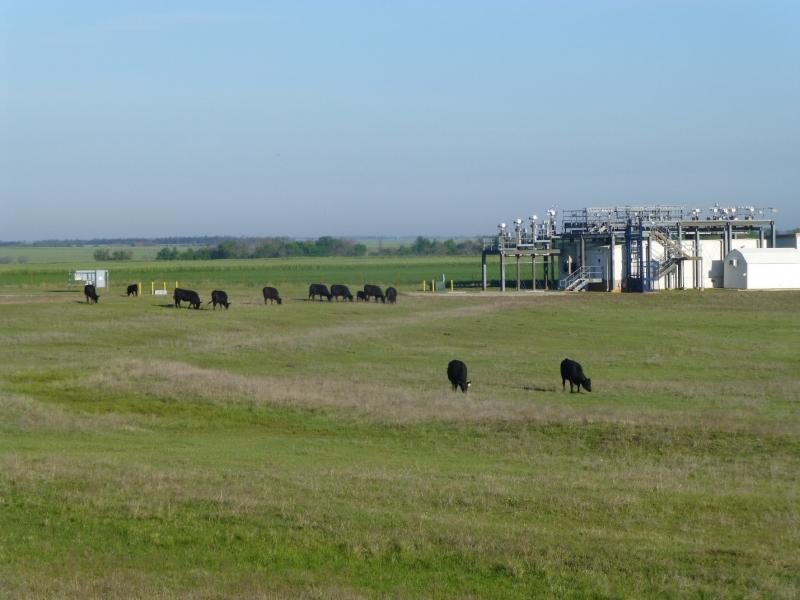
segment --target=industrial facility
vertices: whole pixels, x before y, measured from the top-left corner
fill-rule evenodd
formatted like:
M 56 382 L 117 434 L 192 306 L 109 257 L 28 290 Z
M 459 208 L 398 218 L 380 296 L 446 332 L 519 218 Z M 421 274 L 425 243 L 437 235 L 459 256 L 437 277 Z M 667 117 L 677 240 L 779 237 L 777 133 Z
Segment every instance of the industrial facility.
M 646 205 L 572 210 L 563 211 L 559 223 L 557 211 L 552 207 L 541 220 L 535 215 L 530 216 L 526 227 L 522 219 L 515 219 L 511 226 L 500 222 L 497 237 L 485 239 L 482 255 L 482 289 L 488 289 L 488 256 L 499 256 L 499 289 L 555 289 L 569 291 L 613 291 L 644 292 L 667 289 L 704 288 L 711 287 L 800 289 L 800 237 L 794 234 L 781 236 L 779 245 L 772 209 L 749 206 L 712 207 L 708 209 L 689 209 L 683 206 Z M 509 261 L 514 265 L 511 284 L 507 281 Z M 738 264 L 750 270 L 748 276 L 744 274 Z

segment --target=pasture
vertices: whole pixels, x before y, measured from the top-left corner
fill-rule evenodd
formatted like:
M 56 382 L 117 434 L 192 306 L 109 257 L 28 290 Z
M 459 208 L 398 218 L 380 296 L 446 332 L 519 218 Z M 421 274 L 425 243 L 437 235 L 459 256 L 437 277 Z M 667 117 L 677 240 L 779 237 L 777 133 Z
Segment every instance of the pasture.
M 310 598 L 755 597 L 795 598 L 800 591 L 800 292 L 673 291 L 646 295 L 530 293 L 415 294 L 423 277 L 479 278 L 479 259 L 363 259 L 111 264 L 112 291 L 88 306 L 77 286 L 66 287 L 63 265 L 0 266 L 0 598 Z M 226 311 L 174 309 L 169 297 L 124 298 L 124 284 L 153 279 L 196 289 L 206 303 L 213 288 L 226 290 L 233 305 Z M 399 287 L 398 305 L 305 301 L 310 282 L 348 283 L 354 293 L 364 281 Z M 580 361 L 592 382 L 592 393 L 563 393 L 558 365 L 565 356 Z M 472 386 L 468 394 L 452 393 L 445 368 L 452 357 L 467 363 Z M 264 306 L 259 292 L 265 284 L 280 287 L 284 305 Z

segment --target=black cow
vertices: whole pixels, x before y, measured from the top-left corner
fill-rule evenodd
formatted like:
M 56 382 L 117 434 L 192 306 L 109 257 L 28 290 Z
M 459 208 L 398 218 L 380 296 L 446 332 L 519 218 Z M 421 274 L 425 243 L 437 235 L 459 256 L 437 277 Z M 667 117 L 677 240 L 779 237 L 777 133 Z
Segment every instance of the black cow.
M 386 301 L 392 304 L 396 303 L 397 297 L 397 292 L 396 288 L 392 287 L 388 287 L 386 291 Z
M 591 380 L 585 376 L 581 365 L 577 362 L 567 358 L 561 362 L 560 369 L 562 380 L 562 389 L 565 390 L 565 384 L 567 380 L 570 382 L 570 391 L 573 392 L 573 385 L 577 386 L 578 394 L 582 385 L 586 391 L 591 392 Z
M 97 295 L 95 286 L 92 284 L 86 284 L 84 287 L 84 294 L 88 303 L 97 303 L 100 297 Z
M 273 304 L 276 300 L 279 305 L 282 304 L 282 299 L 280 298 L 278 290 L 276 288 L 267 286 L 263 288 L 263 292 L 264 302 L 266 305 L 268 300 Z
M 360 290 L 356 292 L 356 301 L 364 301 L 364 302 L 368 301 L 364 291 Z
M 366 301 L 369 301 L 370 297 L 374 297 L 377 303 L 379 298 L 385 304 L 385 297 L 383 292 L 379 286 L 368 284 L 364 285 L 364 292 Z
M 135 295 L 133 296 L 138 296 L 139 291 L 138 284 L 133 284 L 127 286 L 126 295 L 128 296 Z
M 322 284 L 311 284 L 309 288 L 309 299 L 313 300 L 315 296 L 319 296 L 320 302 L 324 296 L 330 303 L 332 296 L 328 289 L 326 285 Z
M 337 299 L 341 297 L 345 300 L 353 301 L 353 296 L 349 289 L 346 285 L 337 284 L 333 284 L 330 289 L 332 297 Z
M 447 372 L 448 378 L 452 386 L 453 391 L 457 391 L 459 387 L 463 393 L 467 392 L 472 382 L 467 379 L 467 367 L 461 360 L 451 360 L 448 365 Z
M 213 290 L 211 294 L 211 301 L 208 303 L 213 303 L 213 308 L 215 311 L 217 304 L 224 306 L 226 310 L 229 308 L 229 303 L 227 295 L 225 291 Z
M 190 307 L 194 307 L 196 309 L 200 309 L 201 301 L 196 291 L 178 288 L 175 288 L 173 296 L 175 305 L 175 307 L 180 308 L 181 302 L 185 301 L 189 303 Z

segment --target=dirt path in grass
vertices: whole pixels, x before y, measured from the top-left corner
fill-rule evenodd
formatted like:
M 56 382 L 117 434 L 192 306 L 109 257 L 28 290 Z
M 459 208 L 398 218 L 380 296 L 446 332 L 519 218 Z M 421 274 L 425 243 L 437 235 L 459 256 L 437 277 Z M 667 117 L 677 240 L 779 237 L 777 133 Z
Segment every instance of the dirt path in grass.
M 531 298 L 515 298 L 501 299 L 493 298 L 482 303 L 465 306 L 446 306 L 441 304 L 430 310 L 423 306 L 412 314 L 400 316 L 385 316 L 379 320 L 371 319 L 367 321 L 356 319 L 348 322 L 330 325 L 314 326 L 288 334 L 259 334 L 248 335 L 237 332 L 197 336 L 191 339 L 192 349 L 207 349 L 225 347 L 246 348 L 250 349 L 262 347 L 271 349 L 282 348 L 305 348 L 348 338 L 378 338 L 384 336 L 393 329 L 445 322 L 457 332 L 459 319 L 476 317 L 506 310 L 512 310 L 531 305 Z

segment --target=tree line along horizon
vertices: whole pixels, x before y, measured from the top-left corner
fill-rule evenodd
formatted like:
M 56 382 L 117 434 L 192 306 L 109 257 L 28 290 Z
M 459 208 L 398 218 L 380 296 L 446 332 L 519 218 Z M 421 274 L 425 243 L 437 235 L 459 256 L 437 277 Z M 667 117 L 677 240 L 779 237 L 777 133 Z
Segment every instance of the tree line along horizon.
M 419 236 L 411 243 L 369 250 L 365 244 L 348 239 L 323 236 L 314 240 L 293 240 L 289 238 L 267 238 L 236 240 L 232 239 L 196 248 L 192 247 L 181 249 L 175 246 L 164 246 L 157 253 L 155 259 L 160 261 L 276 258 L 293 257 L 358 257 L 370 255 L 375 256 L 464 256 L 480 254 L 483 246 L 480 240 L 465 240 L 457 241 L 453 239 L 441 240 Z M 133 259 L 132 250 L 112 250 L 101 248 L 94 251 L 94 259 L 98 261 L 121 261 Z

